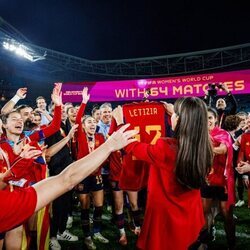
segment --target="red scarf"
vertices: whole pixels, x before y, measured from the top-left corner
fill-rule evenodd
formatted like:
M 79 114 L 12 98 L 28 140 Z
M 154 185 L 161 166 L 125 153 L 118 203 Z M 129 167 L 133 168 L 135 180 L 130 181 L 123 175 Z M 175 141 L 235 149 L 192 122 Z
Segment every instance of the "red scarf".
M 232 163 L 233 165 L 233 153 L 232 140 L 229 133 L 226 131 L 218 127 L 215 127 L 214 129 L 210 131 L 210 134 L 212 142 L 216 144 L 217 143 L 226 145 L 227 149 L 226 164 L 225 163 L 224 175 L 226 183 L 226 187 L 228 194 L 228 206 L 233 205 L 235 202 L 234 180 L 234 173 Z

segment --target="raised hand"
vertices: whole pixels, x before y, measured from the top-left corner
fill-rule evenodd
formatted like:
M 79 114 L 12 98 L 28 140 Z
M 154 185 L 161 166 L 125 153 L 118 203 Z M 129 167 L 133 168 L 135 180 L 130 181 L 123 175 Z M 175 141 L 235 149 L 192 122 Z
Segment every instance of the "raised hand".
M 131 124 L 127 124 L 123 126 L 120 129 L 115 132 L 108 138 L 107 143 L 109 143 L 109 145 L 112 151 L 115 151 L 127 146 L 129 144 L 138 140 L 133 137 L 139 132 L 136 130 L 129 130 L 125 131 L 130 125 Z
M 76 132 L 79 125 L 80 124 L 76 124 L 72 126 L 67 136 L 70 138 L 68 139 L 72 139 L 75 133 Z
M 160 102 L 163 103 L 165 109 L 167 113 L 167 114 L 171 116 L 174 112 L 174 105 L 173 104 L 162 101 Z
M 115 108 L 112 112 L 112 115 L 116 121 L 117 125 L 123 124 L 124 122 L 123 111 L 121 106 L 119 104 L 119 106 Z
M 84 87 L 82 91 L 82 103 L 86 103 L 85 104 L 89 101 L 90 95 L 88 92 L 88 87 Z
M 37 108 L 33 111 L 41 114 L 44 114 L 46 112 L 40 108 Z
M 17 96 L 21 99 L 25 99 L 26 97 L 27 92 L 27 88 L 26 87 L 24 88 L 19 88 L 16 93 Z
M 62 83 L 60 82 L 56 82 L 58 83 L 54 83 L 54 88 L 58 89 L 59 93 L 60 92 L 62 87 Z
M 225 92 L 229 93 L 230 91 L 228 88 L 226 83 L 222 83 L 221 86 L 221 90 L 222 88 Z
M 61 91 L 62 83 L 55 83 L 55 85 L 53 91 L 51 95 L 51 100 L 52 98 L 53 104 L 54 102 L 56 106 L 61 106 L 62 104 L 62 95 Z
M 42 155 L 42 150 L 37 150 L 36 147 L 32 146 L 31 146 L 28 144 L 26 144 L 23 148 L 21 154 L 20 152 L 20 157 L 27 159 L 34 159 L 41 155 Z

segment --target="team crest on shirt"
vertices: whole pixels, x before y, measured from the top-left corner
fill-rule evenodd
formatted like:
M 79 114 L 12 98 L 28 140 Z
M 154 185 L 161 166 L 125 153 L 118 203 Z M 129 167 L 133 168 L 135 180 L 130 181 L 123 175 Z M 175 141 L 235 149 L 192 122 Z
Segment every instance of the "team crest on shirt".
M 8 169 L 8 167 L 7 166 L 3 166 L 1 170 L 0 168 L 0 173 L 5 173 Z
M 100 144 L 100 141 L 98 140 L 95 141 L 95 145 L 97 148 Z

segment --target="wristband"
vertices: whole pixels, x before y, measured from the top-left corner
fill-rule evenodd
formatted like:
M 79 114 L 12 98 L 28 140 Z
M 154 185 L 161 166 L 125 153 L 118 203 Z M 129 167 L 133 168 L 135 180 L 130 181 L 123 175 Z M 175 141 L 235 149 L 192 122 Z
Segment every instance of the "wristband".
M 17 95 L 16 95 L 10 100 L 12 101 L 16 104 L 21 98 Z

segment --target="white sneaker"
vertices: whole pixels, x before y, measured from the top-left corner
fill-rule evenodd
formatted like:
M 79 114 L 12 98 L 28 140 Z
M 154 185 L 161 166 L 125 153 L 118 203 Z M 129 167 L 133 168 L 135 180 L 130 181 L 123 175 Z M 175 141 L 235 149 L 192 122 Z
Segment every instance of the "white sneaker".
M 211 241 L 215 241 L 216 239 L 216 229 L 215 225 L 212 225 L 210 230 L 211 240 Z
M 98 233 L 94 233 L 93 238 L 94 240 L 98 240 L 100 242 L 105 244 L 109 243 L 109 240 L 107 239 L 103 236 L 102 235 L 99 231 Z
M 73 221 L 73 217 L 72 216 L 68 216 L 66 227 L 68 229 L 72 228 Z
M 91 238 L 92 237 L 88 237 L 84 239 L 84 244 L 86 245 L 87 249 L 94 250 L 96 249 L 96 247 L 94 243 Z
M 238 201 L 235 205 L 235 207 L 242 207 L 245 203 L 245 201 L 243 200 L 238 200 Z
M 67 230 L 66 230 L 61 234 L 58 233 L 57 235 L 57 239 L 59 240 L 74 241 L 78 241 L 78 236 L 76 236 L 72 234 Z
M 57 239 L 50 239 L 49 245 L 51 250 L 61 250 L 61 247 Z

